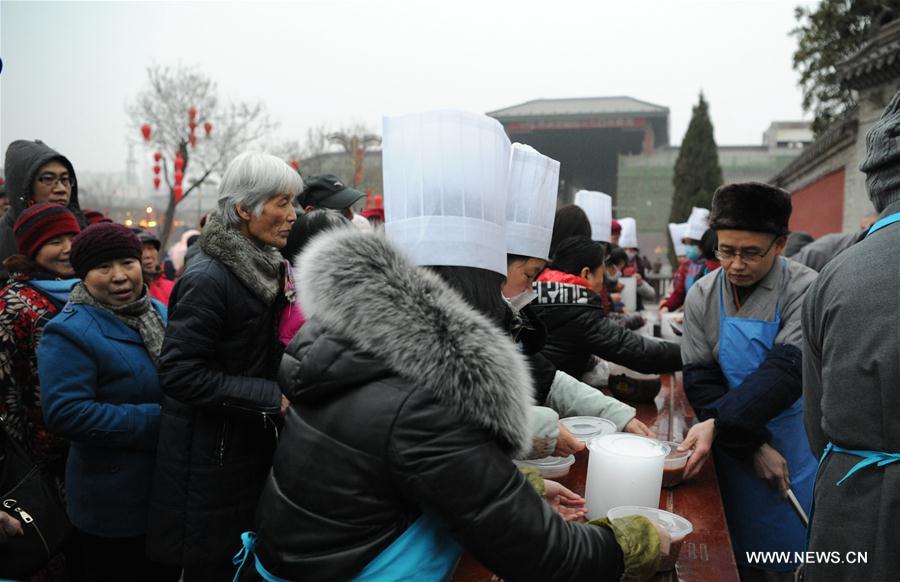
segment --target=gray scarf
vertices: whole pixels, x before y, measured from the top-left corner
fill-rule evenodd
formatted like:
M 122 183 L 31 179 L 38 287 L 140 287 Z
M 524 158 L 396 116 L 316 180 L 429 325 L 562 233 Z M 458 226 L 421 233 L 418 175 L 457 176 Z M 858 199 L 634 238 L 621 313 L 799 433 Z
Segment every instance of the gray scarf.
M 86 304 L 105 310 L 129 327 L 138 331 L 143 341 L 144 346 L 155 366 L 157 364 L 165 333 L 165 325 L 160 315 L 153 306 L 145 286 L 142 298 L 123 306 L 113 306 L 97 301 L 87 290 L 82 281 L 73 288 L 69 297 L 69 302 L 73 304 Z
M 209 217 L 198 242 L 205 253 L 219 260 L 246 286 L 260 299 L 268 305 L 272 305 L 282 289 L 282 284 L 284 259 L 278 251 L 272 247 L 261 248 L 235 228 L 230 228 L 223 224 L 217 210 L 209 214 Z

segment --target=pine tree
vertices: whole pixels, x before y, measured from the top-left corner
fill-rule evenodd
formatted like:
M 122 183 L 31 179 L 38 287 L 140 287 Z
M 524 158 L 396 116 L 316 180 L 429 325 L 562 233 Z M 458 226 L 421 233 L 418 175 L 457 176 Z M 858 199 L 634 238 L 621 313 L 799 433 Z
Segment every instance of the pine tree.
M 685 222 L 690 214 L 692 207 L 710 208 L 713 193 L 723 182 L 722 171 L 718 161 L 718 154 L 713 132 L 713 126 L 708 114 L 708 105 L 701 91 L 698 104 L 693 108 L 692 118 L 681 144 L 679 154 L 675 164 L 673 178 L 674 190 L 670 215 L 670 222 L 679 223 Z

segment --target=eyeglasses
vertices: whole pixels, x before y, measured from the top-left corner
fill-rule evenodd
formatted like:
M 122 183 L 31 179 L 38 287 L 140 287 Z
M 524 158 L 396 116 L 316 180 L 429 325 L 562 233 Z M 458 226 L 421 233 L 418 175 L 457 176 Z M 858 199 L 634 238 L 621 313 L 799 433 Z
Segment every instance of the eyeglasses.
M 51 173 L 45 173 L 37 177 L 37 181 L 46 186 L 52 188 L 58 183 L 65 187 L 68 187 L 75 182 L 68 174 L 58 175 Z
M 764 252 L 757 249 L 749 249 L 737 251 L 733 249 L 716 249 L 714 254 L 720 262 L 732 262 L 736 257 L 740 257 L 745 263 L 755 263 L 761 261 L 769 252 L 772 248 L 775 242 L 780 237 L 774 237 Z

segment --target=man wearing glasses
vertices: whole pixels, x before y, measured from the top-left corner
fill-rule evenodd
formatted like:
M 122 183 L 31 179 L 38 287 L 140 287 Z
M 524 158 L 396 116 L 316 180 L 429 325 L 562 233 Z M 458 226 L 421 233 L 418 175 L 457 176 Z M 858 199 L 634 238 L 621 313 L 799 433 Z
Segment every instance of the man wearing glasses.
M 718 235 L 717 257 L 722 266 L 691 286 L 685 304 L 685 338 L 682 347 L 685 391 L 700 421 L 688 432 L 681 449 L 695 449 L 685 474 L 694 475 L 712 451 L 741 580 L 790 580 L 797 563 L 756 563 L 747 552 L 804 552 L 806 529 L 786 496 L 792 491 L 805 511 L 809 512 L 816 466 L 803 426 L 801 367 L 802 363 L 801 308 L 806 291 L 817 275 L 812 269 L 783 258 L 792 206 L 789 193 L 762 183 L 741 183 L 722 186 L 714 194 L 709 225 Z
M 77 186 L 74 168 L 68 159 L 39 140 L 16 140 L 9 145 L 5 157 L 6 185 L 10 205 L 9 209 L 0 220 L 0 283 L 5 282 L 8 274 L 2 263 L 5 259 L 16 253 L 13 225 L 21 212 L 31 205 L 46 202 L 60 204 L 69 208 L 77 218 L 81 227 L 85 228 L 87 224 L 78 206 Z

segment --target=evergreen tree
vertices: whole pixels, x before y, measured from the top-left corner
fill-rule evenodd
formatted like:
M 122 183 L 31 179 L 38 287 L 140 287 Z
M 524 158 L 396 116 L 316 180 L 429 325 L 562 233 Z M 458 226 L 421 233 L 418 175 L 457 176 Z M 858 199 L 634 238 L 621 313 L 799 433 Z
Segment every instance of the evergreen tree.
M 714 139 L 713 126 L 709 117 L 708 106 L 701 91 L 698 104 L 694 106 L 691 120 L 680 147 L 679 154 L 674 167 L 673 180 L 674 189 L 669 222 L 682 223 L 687 220 L 693 207 L 710 208 L 713 193 L 723 182 L 722 172 L 718 160 L 717 146 Z M 673 266 L 677 265 L 674 248 L 670 240 L 669 245 L 669 260 Z
M 708 114 L 708 105 L 701 91 L 698 104 L 693 108 L 692 118 L 681 144 L 679 154 L 675 164 L 673 178 L 674 190 L 669 222 L 678 223 L 686 222 L 693 206 L 710 208 L 712 194 L 723 182 L 722 171 L 719 165 L 717 148 L 713 133 L 713 126 Z

